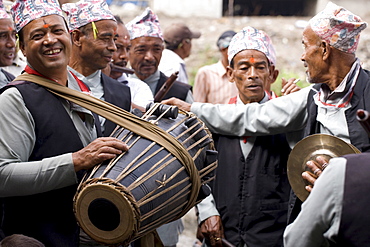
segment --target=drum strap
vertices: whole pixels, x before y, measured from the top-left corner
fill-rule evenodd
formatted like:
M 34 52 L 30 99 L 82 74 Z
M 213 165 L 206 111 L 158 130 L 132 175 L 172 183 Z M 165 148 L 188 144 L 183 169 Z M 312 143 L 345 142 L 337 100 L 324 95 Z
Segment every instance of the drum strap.
M 78 91 L 74 90 L 43 77 L 26 73 L 23 73 L 15 78 L 14 81 L 29 81 L 44 87 L 52 93 L 67 100 L 77 104 L 129 130 L 130 131 L 159 144 L 169 151 L 172 154 L 182 163 L 189 173 L 190 178 L 192 182 L 192 189 L 189 201 L 186 209 L 190 210 L 196 203 L 197 196 L 201 185 L 198 171 L 191 156 L 182 144 L 179 142 L 168 133 L 155 125 L 136 116 L 114 105 Z

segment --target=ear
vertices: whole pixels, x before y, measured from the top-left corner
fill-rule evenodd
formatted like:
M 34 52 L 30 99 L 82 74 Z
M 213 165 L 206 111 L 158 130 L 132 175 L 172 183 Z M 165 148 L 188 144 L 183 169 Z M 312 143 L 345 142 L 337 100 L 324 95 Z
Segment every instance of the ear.
M 182 40 L 180 44 L 178 45 L 177 49 L 181 49 L 184 45 L 185 40 Z
M 233 83 L 235 82 L 234 77 L 234 69 L 229 66 L 227 66 L 226 70 L 226 74 L 227 76 L 229 81 Z
M 81 37 L 85 35 L 81 32 L 81 31 L 77 29 L 78 30 L 74 30 L 71 34 L 72 43 L 77 46 L 81 46 Z
M 272 65 L 270 67 L 270 76 L 271 84 L 275 82 L 279 74 L 279 70 L 275 69 L 275 67 L 276 66 Z
M 19 48 L 24 56 L 26 57 L 25 47 L 23 42 L 19 42 Z
M 322 54 L 323 60 L 327 60 L 328 59 L 331 52 L 331 47 L 326 41 L 322 40 L 321 43 L 322 50 Z

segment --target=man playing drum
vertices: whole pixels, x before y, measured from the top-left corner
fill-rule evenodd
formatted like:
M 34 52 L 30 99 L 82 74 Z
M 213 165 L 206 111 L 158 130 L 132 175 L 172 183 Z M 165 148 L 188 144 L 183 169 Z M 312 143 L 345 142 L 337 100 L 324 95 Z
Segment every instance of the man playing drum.
M 117 139 L 108 137 L 96 139 L 96 130 L 94 126 L 94 118 L 91 112 L 77 105 L 67 101 L 51 93 L 44 88 L 30 81 L 16 81 L 13 84 L 4 88 L 0 96 L 0 117 L 3 121 L 2 130 L 0 134 L 0 176 L 1 185 L 0 196 L 4 198 L 4 214 L 2 227 L 6 236 L 16 233 L 33 237 L 40 241 L 46 246 L 78 246 L 79 240 L 79 229 L 72 209 L 73 201 L 80 175 L 83 170 L 88 169 L 127 150 L 127 145 Z M 53 0 L 47 1 L 19 0 L 12 7 L 12 13 L 19 37 L 20 49 L 27 58 L 28 64 L 26 72 L 36 79 L 42 77 L 78 91 L 87 91 L 86 86 L 75 78 L 67 69 L 71 48 L 70 36 L 58 2 Z

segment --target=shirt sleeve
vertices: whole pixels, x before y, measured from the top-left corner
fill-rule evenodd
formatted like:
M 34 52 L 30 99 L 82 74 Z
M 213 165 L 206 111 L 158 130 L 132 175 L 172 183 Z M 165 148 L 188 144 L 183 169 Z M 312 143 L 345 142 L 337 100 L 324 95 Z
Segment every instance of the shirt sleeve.
M 132 90 L 131 94 L 132 98 L 132 102 L 136 104 L 145 108 L 150 103 L 154 101 L 153 95 L 152 92 L 149 87 L 146 83 L 140 80 L 134 80 L 134 78 L 130 78 L 131 82 L 130 89 Z
M 213 196 L 211 193 L 210 195 L 206 197 L 206 198 L 196 205 L 196 206 L 198 213 L 198 224 L 199 224 L 211 216 L 220 215 L 216 207 L 215 201 Z
M 192 90 L 189 90 L 185 99 L 185 102 L 192 104 L 194 101 L 193 95 L 191 91 Z
M 284 247 L 290 247 L 296 246 L 305 247 L 326 246 L 330 246 L 329 241 L 333 242 L 339 231 L 340 218 L 342 210 L 342 205 L 345 175 L 346 159 L 341 157 L 331 159 L 328 166 L 317 181 L 316 181 L 312 191 L 306 200 L 302 205 L 302 209 L 295 221 L 292 224 L 288 225 L 284 233 Z
M 306 124 L 307 118 L 307 98 L 311 87 L 307 87 L 297 92 L 285 96 L 270 100 L 264 104 L 252 103 L 243 105 L 233 104 L 215 104 L 200 103 L 196 102 L 192 104 L 191 111 L 197 115 L 207 126 L 211 132 L 226 135 L 246 136 L 265 135 L 272 135 L 282 133 L 297 131 L 303 129 Z
M 36 137 L 34 132 L 35 124 L 31 114 L 24 104 L 22 96 L 16 88 L 9 88 L 0 95 L 0 118 L 2 121 L 2 129 L 0 133 L 0 197 L 30 195 L 64 187 L 77 183 L 77 179 L 73 164 L 71 153 L 66 154 L 37 161 L 28 162 L 28 159 L 31 154 L 34 147 Z

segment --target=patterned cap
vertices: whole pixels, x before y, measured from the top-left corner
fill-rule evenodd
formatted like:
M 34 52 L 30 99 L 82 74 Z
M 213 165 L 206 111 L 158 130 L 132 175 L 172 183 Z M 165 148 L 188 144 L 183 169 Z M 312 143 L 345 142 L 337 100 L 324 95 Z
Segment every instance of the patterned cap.
M 241 51 L 246 50 L 257 50 L 265 54 L 270 63 L 275 64 L 276 62 L 276 58 L 275 51 L 272 46 L 271 40 L 266 34 L 266 33 L 255 28 L 248 26 L 245 27 L 233 37 L 230 43 L 228 50 L 228 59 L 230 63 L 234 56 Z
M 12 5 L 11 9 L 11 13 L 16 27 L 16 31 L 18 32 L 25 26 L 30 22 L 34 20 L 45 16 L 52 15 L 58 15 L 64 18 L 62 10 L 60 8 L 58 0 L 16 0 L 16 2 Z
M 69 28 L 70 32 L 88 24 L 95 21 L 104 20 L 115 20 L 114 16 L 110 10 L 105 0 L 82 0 L 75 3 L 67 3 L 62 5 L 62 9 L 66 12 L 67 17 L 67 21 Z
M 262 38 L 264 42 L 267 47 L 269 55 L 268 58 L 270 62 L 271 65 L 276 65 L 276 54 L 275 49 L 272 43 L 272 41 L 268 35 L 264 31 L 260 30 L 259 31 L 261 34 Z
M 162 39 L 163 41 L 163 36 L 157 15 L 153 13 L 153 11 L 149 8 L 147 8 L 141 15 L 136 17 L 126 25 L 130 35 L 130 39 L 132 40 L 141 37 L 157 37 Z
M 367 23 L 362 21 L 361 18 L 355 15 L 349 11 L 331 2 L 329 2 L 323 11 L 319 13 L 310 20 L 309 24 L 314 32 L 323 40 L 327 42 L 335 48 L 344 52 L 351 53 L 355 53 L 358 45 L 360 36 L 360 32 L 367 27 Z
M 6 19 L 11 18 L 7 12 L 5 8 L 2 0 L 0 0 L 0 19 Z

